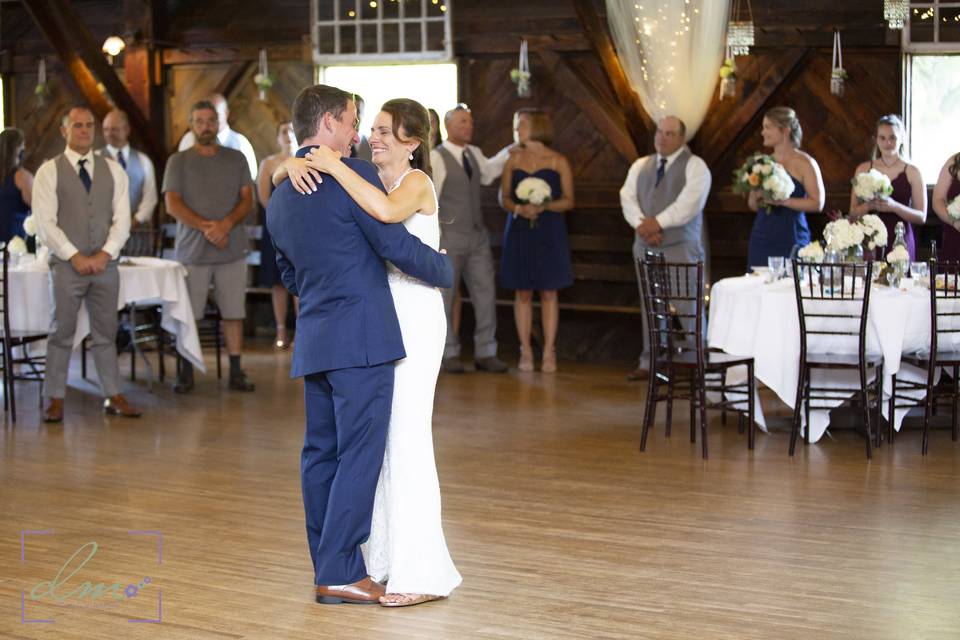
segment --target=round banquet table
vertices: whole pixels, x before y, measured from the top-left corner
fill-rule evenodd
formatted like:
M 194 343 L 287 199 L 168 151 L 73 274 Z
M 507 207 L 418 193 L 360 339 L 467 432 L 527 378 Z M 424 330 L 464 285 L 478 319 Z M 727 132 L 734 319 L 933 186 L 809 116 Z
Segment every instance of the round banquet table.
M 148 305 L 159 304 L 162 310 L 161 327 L 175 336 L 177 352 L 199 369 L 205 371 L 197 328 L 186 285 L 186 268 L 178 262 L 151 257 L 124 258 L 118 264 L 120 283 L 117 305 L 118 311 L 128 304 Z M 8 268 L 9 301 L 7 306 L 12 330 L 36 332 L 48 332 L 51 325 L 53 305 L 47 262 L 38 260 L 32 255 L 24 255 Z M 90 330 L 89 317 L 84 303 L 80 311 L 73 347 L 78 347 Z
M 712 286 L 708 328 L 708 345 L 728 353 L 755 358 L 755 377 L 769 388 L 790 408 L 794 409 L 799 373 L 800 338 L 798 314 L 793 280 L 788 277 L 769 284 L 762 275 L 748 275 L 719 281 Z M 893 374 L 900 379 L 922 382 L 926 380 L 926 371 L 901 363 L 901 354 L 930 350 L 930 292 L 926 287 L 914 285 L 913 280 L 905 280 L 901 289 L 872 284 L 866 340 L 866 351 L 883 354 L 884 396 L 889 398 Z M 812 353 L 856 354 L 859 348 L 855 336 L 808 336 L 808 351 Z M 813 382 L 817 385 L 834 383 L 838 386 L 857 388 L 859 384 L 857 372 L 814 370 Z M 811 410 L 810 442 L 818 441 L 829 425 L 829 410 Z M 947 334 L 940 337 L 939 346 L 943 349 L 960 349 L 960 334 Z M 759 426 L 767 430 L 758 398 L 757 414 Z M 899 430 L 906 410 L 897 411 L 895 428 Z M 823 403 L 839 406 L 846 398 L 838 397 L 835 403 Z M 882 413 L 887 417 L 887 403 L 883 402 Z

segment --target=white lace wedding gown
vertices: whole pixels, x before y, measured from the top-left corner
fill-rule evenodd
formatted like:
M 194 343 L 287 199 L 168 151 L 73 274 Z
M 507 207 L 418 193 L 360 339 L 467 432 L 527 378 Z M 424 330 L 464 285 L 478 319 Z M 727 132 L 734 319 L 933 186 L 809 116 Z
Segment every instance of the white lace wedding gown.
M 440 291 L 401 272 L 388 262 L 388 277 L 407 357 L 396 364 L 391 416 L 384 459 L 376 493 L 370 536 L 364 550 L 368 572 L 377 581 L 387 580 L 387 592 L 446 596 L 463 581 L 451 559 L 442 530 L 440 492 L 432 439 L 432 422 L 435 388 L 445 344 L 446 320 Z M 407 230 L 435 250 L 439 249 L 440 229 L 437 215 L 415 213 L 403 222 Z M 394 190 L 411 171 L 400 177 L 390 190 Z

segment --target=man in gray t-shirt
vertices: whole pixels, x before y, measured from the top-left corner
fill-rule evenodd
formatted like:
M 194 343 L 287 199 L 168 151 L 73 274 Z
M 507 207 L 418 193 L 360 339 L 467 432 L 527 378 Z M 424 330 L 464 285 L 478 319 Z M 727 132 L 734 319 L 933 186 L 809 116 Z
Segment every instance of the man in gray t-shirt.
M 177 259 L 188 268 L 187 284 L 195 316 L 201 318 L 212 283 L 222 321 L 223 331 L 230 360 L 229 389 L 253 392 L 254 387 L 241 368 L 242 327 L 245 311 L 247 237 L 243 223 L 252 208 L 252 184 L 246 160 L 241 152 L 218 145 L 218 113 L 209 101 L 199 101 L 190 110 L 190 126 L 197 142 L 191 147 L 170 157 L 165 171 L 163 190 L 167 211 L 178 221 L 175 248 Z M 189 362 L 183 361 L 174 390 L 184 394 L 193 388 L 193 370 Z

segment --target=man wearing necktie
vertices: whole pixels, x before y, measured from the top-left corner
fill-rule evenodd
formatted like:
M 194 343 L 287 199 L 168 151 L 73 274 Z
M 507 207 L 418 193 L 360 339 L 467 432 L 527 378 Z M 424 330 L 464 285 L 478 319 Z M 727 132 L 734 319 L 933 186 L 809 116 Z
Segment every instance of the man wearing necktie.
M 686 131 L 684 123 L 676 116 L 666 116 L 658 122 L 654 142 L 656 153 L 638 159 L 630 168 L 620 192 L 620 197 L 624 218 L 635 230 L 633 250 L 634 263 L 649 249 L 662 252 L 668 262 L 694 263 L 705 259 L 705 229 L 703 223 L 703 211 L 711 184 L 711 174 L 704 161 L 689 150 L 685 143 Z M 645 349 L 638 368 L 627 376 L 629 380 L 638 380 L 646 377 L 649 355 Z M 641 313 L 644 344 L 647 339 L 646 315 Z M 692 330 L 693 318 L 687 318 L 685 329 Z M 683 308 L 677 308 L 680 313 L 693 312 Z
M 144 153 L 131 147 L 129 143 L 130 127 L 127 114 L 120 110 L 113 110 L 106 115 L 103 121 L 102 129 L 107 145 L 97 153 L 114 158 L 126 172 L 129 183 L 128 193 L 131 213 L 133 217 L 131 222 L 133 229 L 142 224 L 148 226 L 152 219 L 158 200 L 157 189 L 154 166 L 149 157 Z
M 499 179 L 509 156 L 509 146 L 488 160 L 479 148 L 471 144 L 473 133 L 473 117 L 468 107 L 461 104 L 446 113 L 444 121 L 448 136 L 441 145 L 431 151 L 431 163 L 434 184 L 438 197 L 441 235 L 440 246 L 450 256 L 454 270 L 454 287 L 442 290 L 447 322 L 447 333 L 442 368 L 449 373 L 462 373 L 467 370 L 460 359 L 460 342 L 452 322 L 453 299 L 462 277 L 466 285 L 475 316 L 474 355 L 476 370 L 503 374 L 507 369 L 507 365 L 497 358 L 496 325 L 496 295 L 495 272 L 488 231 L 483 220 L 481 205 L 481 187 Z
M 90 319 L 92 352 L 105 401 L 103 407 L 108 414 L 136 417 L 141 413 L 131 406 L 120 392 L 115 338 L 117 331 L 119 289 L 118 256 L 129 235 L 130 217 L 127 176 L 120 164 L 92 152 L 95 130 L 94 114 L 86 107 L 74 107 L 63 117 L 61 131 L 67 143 L 64 152 L 40 166 L 34 182 L 33 208 L 40 240 L 50 249 L 50 280 L 54 311 L 48 347 L 43 394 L 47 401 L 43 413 L 45 422 L 62 422 L 67 376 L 80 305 L 85 302 Z

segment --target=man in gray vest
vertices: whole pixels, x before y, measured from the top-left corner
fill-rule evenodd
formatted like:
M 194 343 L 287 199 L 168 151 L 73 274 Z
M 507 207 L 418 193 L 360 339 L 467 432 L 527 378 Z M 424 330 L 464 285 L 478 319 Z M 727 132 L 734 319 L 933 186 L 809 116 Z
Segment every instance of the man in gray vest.
M 117 162 L 92 153 L 96 122 L 93 114 L 87 107 L 74 107 L 63 117 L 61 131 L 67 143 L 64 152 L 40 166 L 34 182 L 33 207 L 39 237 L 50 250 L 50 281 L 54 308 L 52 329 L 48 344 L 43 394 L 47 401 L 43 414 L 44 422 L 60 422 L 63 418 L 66 382 L 80 305 L 85 302 L 90 319 L 92 352 L 105 401 L 103 407 L 108 414 L 136 417 L 141 413 L 130 405 L 119 390 L 119 375 L 115 342 L 118 321 L 119 277 L 117 258 L 129 234 L 130 218 L 127 175 Z
M 145 153 L 132 148 L 129 144 L 130 127 L 127 114 L 120 110 L 113 110 L 105 116 L 102 126 L 103 135 L 107 143 L 106 147 L 98 152 L 115 160 L 125 169 L 129 182 L 129 192 L 130 210 L 133 216 L 132 227 L 147 225 L 151 222 L 158 200 L 155 172 L 153 163 Z
M 507 372 L 507 366 L 497 358 L 496 327 L 496 291 L 494 266 L 488 232 L 482 217 L 480 187 L 499 179 L 509 156 L 508 147 L 489 160 L 477 147 L 469 144 L 473 135 L 473 117 L 467 105 L 459 105 L 445 114 L 444 123 L 449 137 L 430 153 L 434 184 L 438 195 L 441 232 L 441 246 L 451 258 L 454 270 L 454 287 L 442 290 L 447 322 L 447 332 L 443 363 L 444 370 L 450 373 L 462 373 L 466 370 L 460 359 L 460 342 L 452 324 L 453 299 L 462 277 L 467 287 L 475 315 L 474 354 L 477 370 L 500 373 Z
M 711 174 L 704 161 L 691 153 L 685 142 L 686 129 L 684 123 L 676 116 L 666 116 L 658 122 L 654 143 L 656 153 L 639 159 L 630 167 L 620 195 L 623 214 L 628 224 L 635 229 L 633 253 L 635 263 L 649 249 L 662 252 L 668 262 L 692 263 L 705 259 L 703 211 L 711 184 Z M 646 378 L 649 359 L 648 344 L 641 355 L 638 369 L 627 376 L 630 381 Z M 641 315 L 644 344 L 648 339 L 646 315 Z M 691 332 L 694 328 L 694 319 L 686 318 L 684 329 Z M 692 309 L 677 303 L 679 313 L 692 313 Z

